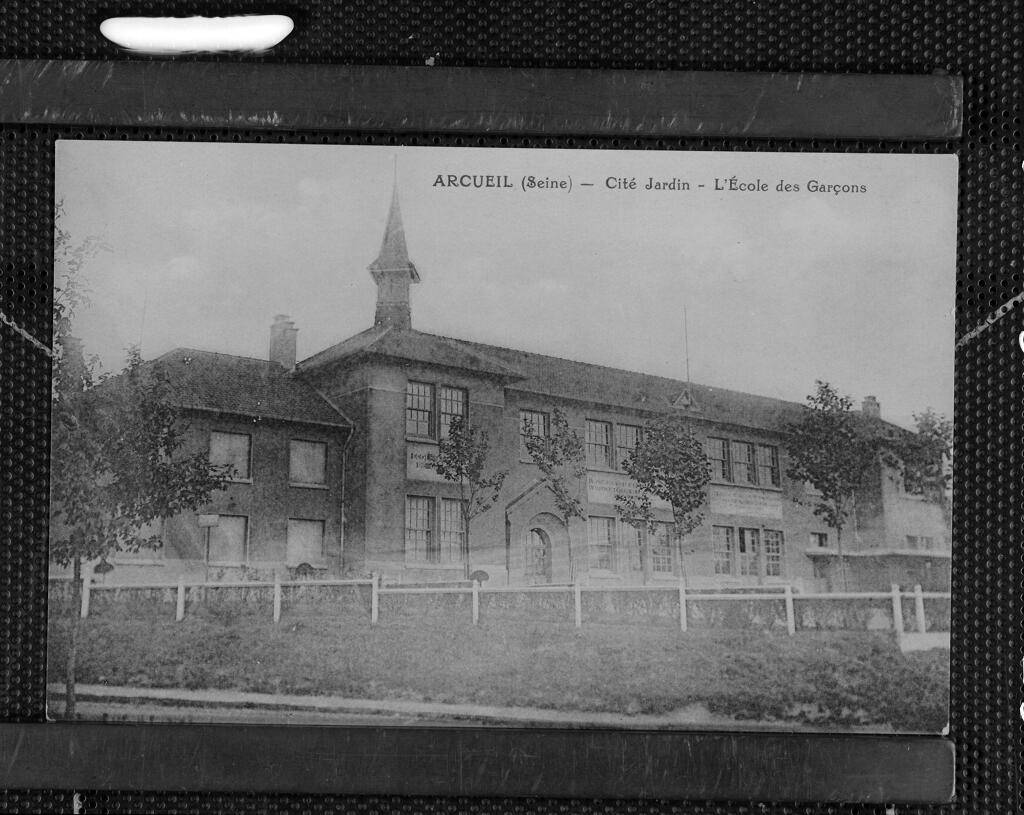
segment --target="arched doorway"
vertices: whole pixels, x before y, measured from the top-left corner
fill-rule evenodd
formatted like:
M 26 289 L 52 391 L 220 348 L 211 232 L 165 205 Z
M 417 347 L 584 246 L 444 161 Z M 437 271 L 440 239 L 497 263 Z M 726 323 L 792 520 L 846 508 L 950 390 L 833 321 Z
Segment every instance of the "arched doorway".
M 550 513 L 539 513 L 522 526 L 520 535 L 522 558 L 522 581 L 528 584 L 546 584 L 554 582 L 564 582 L 569 580 L 569 543 L 567 530 L 561 519 Z
M 550 537 L 544 529 L 539 527 L 535 527 L 530 529 L 526 546 L 525 559 L 525 576 L 528 582 L 537 583 L 551 583 L 551 542 Z

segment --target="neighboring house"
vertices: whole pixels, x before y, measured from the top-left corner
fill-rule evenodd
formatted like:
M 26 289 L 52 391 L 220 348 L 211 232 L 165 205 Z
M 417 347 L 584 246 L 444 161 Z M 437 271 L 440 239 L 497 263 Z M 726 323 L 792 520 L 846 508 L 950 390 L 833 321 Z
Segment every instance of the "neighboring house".
M 457 487 L 438 476 L 430 464 L 453 416 L 463 416 L 490 435 L 489 471 L 510 471 L 496 506 L 472 522 L 470 568 L 487 572 L 490 584 L 566 583 L 574 580 L 621 585 L 641 582 L 640 541 L 649 536 L 652 580 L 677 582 L 682 576 L 694 588 L 792 584 L 807 591 L 838 589 L 836 537 L 801 499 L 811 498 L 804 484 L 789 480 L 784 426 L 801 415 L 801 404 L 419 332 L 411 327 L 410 286 L 421 278 L 408 255 L 396 190 L 379 256 L 368 268 L 379 291 L 374 326 L 295 365 L 295 328 L 285 317 L 275 320 L 269 361 L 179 349 L 163 356 L 196 446 L 208 445 L 213 461 L 235 464 L 237 478 L 203 513 L 219 516 L 208 532 L 195 513 L 166 521 L 159 555 L 119 556 L 108 579 L 135 582 L 139 575 L 183 572 L 217 579 L 317 571 L 332 575 L 378 574 L 397 582 L 450 582 L 463 580 L 463 529 Z M 887 589 L 893 582 L 948 590 L 951 545 L 948 519 L 941 505 L 907 493 L 898 479 L 879 467 L 875 488 L 858 497 L 858 511 L 842 535 L 848 589 Z M 704 444 L 713 469 L 704 521 L 678 548 L 671 545 L 669 507 L 655 504 L 658 528 L 637 530 L 616 517 L 615 496 L 635 488 L 621 465 L 646 422 L 664 412 L 684 415 Z M 587 518 L 567 523 L 559 514 L 522 442 L 525 425 L 546 434 L 556 407 L 585 441 L 587 475 L 578 486 Z M 878 403 L 868 396 L 863 412 L 878 418 Z
M 183 451 L 208 451 L 212 463 L 232 465 L 232 476 L 226 490 L 217 492 L 202 513 L 185 513 L 141 531 L 140 536 L 160 535 L 162 546 L 133 553 L 119 552 L 109 559 L 114 568 L 104 579 L 109 582 L 132 583 L 175 580 L 180 574 L 191 580 L 269 579 L 276 573 L 286 579 L 298 573 L 337 575 L 342 572 L 344 526 L 343 469 L 344 449 L 351 435 L 351 422 L 316 391 L 289 373 L 295 363 L 295 329 L 280 316 L 272 328 L 269 360 L 247 358 L 190 349 L 176 349 L 158 358 L 188 429 Z

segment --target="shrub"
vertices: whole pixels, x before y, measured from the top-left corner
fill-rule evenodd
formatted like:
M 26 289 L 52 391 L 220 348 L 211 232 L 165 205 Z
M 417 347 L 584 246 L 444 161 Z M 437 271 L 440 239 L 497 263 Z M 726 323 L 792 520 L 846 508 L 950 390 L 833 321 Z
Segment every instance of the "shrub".
M 840 631 L 892 630 L 892 620 L 891 601 L 884 599 L 802 599 L 797 594 L 794 598 L 794 612 L 798 628 Z
M 698 595 L 688 595 L 688 620 L 695 628 L 722 628 L 732 630 L 755 630 L 760 631 L 778 629 L 786 630 L 785 606 L 781 597 L 777 600 L 718 600 Z

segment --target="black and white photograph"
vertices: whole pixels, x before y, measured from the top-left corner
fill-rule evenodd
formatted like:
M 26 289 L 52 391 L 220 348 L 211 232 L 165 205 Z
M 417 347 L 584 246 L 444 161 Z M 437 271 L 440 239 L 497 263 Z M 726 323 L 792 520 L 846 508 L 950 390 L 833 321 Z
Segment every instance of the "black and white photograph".
M 57 141 L 47 687 L 50 718 L 125 721 L 942 734 L 948 720 L 953 488 L 953 367 L 958 159 L 951 155 L 430 147 L 63 140 Z

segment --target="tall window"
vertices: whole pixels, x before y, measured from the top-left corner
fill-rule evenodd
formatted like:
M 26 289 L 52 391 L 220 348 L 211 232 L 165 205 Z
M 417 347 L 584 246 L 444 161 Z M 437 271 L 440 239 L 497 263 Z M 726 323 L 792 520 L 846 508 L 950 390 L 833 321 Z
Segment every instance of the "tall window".
M 757 483 L 764 486 L 779 486 L 780 482 L 778 449 L 776 446 L 759 444 L 756 449 L 757 463 Z
M 625 463 L 637 445 L 640 437 L 640 427 L 623 424 L 617 424 L 615 430 L 616 454 L 616 464 L 618 470 L 625 470 Z
M 414 560 L 430 562 L 440 562 L 440 553 L 433 536 L 433 520 L 434 502 L 432 498 L 419 496 L 406 496 L 406 515 L 405 538 L 407 556 Z
M 733 575 L 734 531 L 732 527 L 722 526 L 713 526 L 712 530 L 713 536 L 713 546 L 714 574 L 719 575 Z
M 440 430 L 441 438 L 448 438 L 452 419 L 456 417 L 465 419 L 468 415 L 468 395 L 465 389 L 444 386 L 440 387 Z
M 615 567 L 614 551 L 615 553 L 614 519 L 609 517 L 591 517 L 588 521 L 590 569 L 613 571 Z
M 585 429 L 586 435 L 586 453 L 587 465 L 593 467 L 609 467 L 611 463 L 611 433 L 612 425 L 606 422 L 587 420 Z
M 408 381 L 407 385 L 406 398 L 406 435 L 432 438 L 434 426 L 433 418 L 434 386 L 430 384 L 412 381 Z
M 749 443 L 732 441 L 731 447 L 733 479 L 736 483 L 747 484 L 756 483 L 756 477 L 754 445 Z
M 781 577 L 783 573 L 784 536 L 782 531 L 765 529 L 764 534 L 765 566 L 765 575 L 772 577 Z
M 641 551 L 643 536 L 642 530 L 628 523 L 623 522 L 619 524 L 621 540 L 621 552 L 625 553 L 625 557 L 628 558 L 629 568 L 634 571 L 638 571 L 642 570 Z
M 520 458 L 524 460 L 530 460 L 530 455 L 525 440 L 527 436 L 532 435 L 547 438 L 550 434 L 548 413 L 529 410 L 520 410 L 519 416 L 520 422 Z
M 463 555 L 466 536 L 466 530 L 463 515 L 463 501 L 456 499 L 441 498 L 440 527 L 440 558 L 442 562 L 451 563 L 460 563 L 464 560 Z
M 708 454 L 712 467 L 712 479 L 726 481 L 732 481 L 732 474 L 729 450 L 729 443 L 725 438 L 708 437 Z
M 219 516 L 217 526 L 209 528 L 207 563 L 214 565 L 240 565 L 246 562 L 247 524 L 247 516 L 221 515 Z
M 292 439 L 290 443 L 289 456 L 289 480 L 291 484 L 312 485 L 326 485 L 326 463 L 327 443 Z
M 651 549 L 652 571 L 657 574 L 672 574 L 672 524 L 664 523 L 659 523 L 651 538 Z
M 233 469 L 230 478 L 237 480 L 249 480 L 251 476 L 251 436 L 247 434 L 216 431 L 212 431 L 210 435 L 210 443 L 209 458 L 212 465 L 230 465 Z
M 738 554 L 739 574 L 743 576 L 758 576 L 759 572 L 758 561 L 759 556 L 760 530 L 753 528 L 739 528 Z
M 324 563 L 325 557 L 325 522 L 321 520 L 294 519 L 290 518 L 287 523 L 286 558 L 288 565 L 295 566 L 305 563 L 313 566 Z

